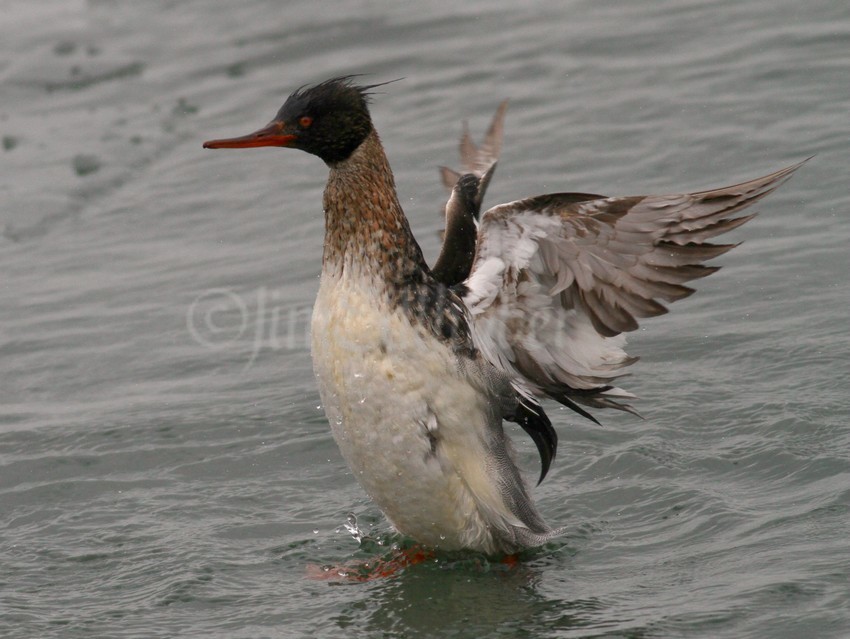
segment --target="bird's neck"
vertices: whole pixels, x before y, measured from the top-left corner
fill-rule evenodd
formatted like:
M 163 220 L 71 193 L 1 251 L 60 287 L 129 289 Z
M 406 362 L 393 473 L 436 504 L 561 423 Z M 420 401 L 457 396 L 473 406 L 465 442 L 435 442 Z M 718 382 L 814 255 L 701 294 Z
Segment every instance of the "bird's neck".
M 397 197 L 393 175 L 378 135 L 373 130 L 348 159 L 331 165 L 328 180 L 324 194 L 325 230 L 323 269 L 326 273 L 340 273 L 353 270 L 389 283 L 408 281 L 423 269 L 427 270 L 421 250 L 414 238 Z

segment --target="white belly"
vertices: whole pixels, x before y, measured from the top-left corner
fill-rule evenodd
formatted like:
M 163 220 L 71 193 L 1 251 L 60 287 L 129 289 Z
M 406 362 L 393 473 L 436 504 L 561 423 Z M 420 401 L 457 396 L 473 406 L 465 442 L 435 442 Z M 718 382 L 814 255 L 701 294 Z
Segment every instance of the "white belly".
M 458 372 L 455 357 L 446 345 L 411 323 L 400 309 L 393 310 L 360 282 L 323 276 L 312 320 L 312 346 L 314 366 L 325 410 L 339 449 L 361 485 L 399 531 L 426 544 L 445 548 L 476 547 L 486 550 L 491 543 L 491 532 L 481 513 L 481 499 L 502 503 L 487 469 L 487 425 L 497 419 L 484 392 Z

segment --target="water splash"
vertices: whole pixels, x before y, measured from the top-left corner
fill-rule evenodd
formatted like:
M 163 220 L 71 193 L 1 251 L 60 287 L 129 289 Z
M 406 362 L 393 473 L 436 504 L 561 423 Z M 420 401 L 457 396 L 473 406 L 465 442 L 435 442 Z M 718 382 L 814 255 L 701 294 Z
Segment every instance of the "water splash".
M 349 512 L 347 516 L 346 522 L 343 526 L 348 533 L 359 543 L 367 536 L 359 527 L 355 513 Z

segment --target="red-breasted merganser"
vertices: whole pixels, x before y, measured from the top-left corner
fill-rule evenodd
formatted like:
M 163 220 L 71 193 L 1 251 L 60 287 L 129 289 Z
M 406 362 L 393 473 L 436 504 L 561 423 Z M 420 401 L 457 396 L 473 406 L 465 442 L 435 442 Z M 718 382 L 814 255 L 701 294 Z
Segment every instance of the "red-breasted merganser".
M 540 544 L 558 534 L 540 516 L 519 471 L 502 420 L 518 422 L 534 439 L 542 460 L 541 481 L 556 453 L 557 435 L 537 400 L 549 397 L 590 418 L 584 407 L 633 409 L 623 401 L 634 397 L 612 383 L 634 359 L 624 353 L 624 333 L 637 329 L 639 319 L 666 313 L 664 305 L 694 292 L 684 284 L 718 269 L 700 264 L 733 248 L 705 241 L 741 225 L 753 216 L 734 216 L 778 187 L 799 165 L 735 186 L 689 194 L 616 197 L 570 193 L 540 195 L 497 206 L 476 217 L 501 144 L 502 105 L 482 148 L 466 145 L 464 176 L 444 169 L 444 181 L 454 188 L 447 207 L 446 246 L 434 269 L 429 269 L 398 201 L 393 175 L 368 110 L 370 86 L 358 86 L 350 75 L 294 91 L 268 126 L 246 136 L 206 142 L 204 148 L 290 147 L 316 155 L 330 167 L 324 196 L 325 234 L 321 281 L 312 319 L 312 354 L 322 400 L 335 440 L 356 478 L 398 531 L 429 547 L 509 553 Z

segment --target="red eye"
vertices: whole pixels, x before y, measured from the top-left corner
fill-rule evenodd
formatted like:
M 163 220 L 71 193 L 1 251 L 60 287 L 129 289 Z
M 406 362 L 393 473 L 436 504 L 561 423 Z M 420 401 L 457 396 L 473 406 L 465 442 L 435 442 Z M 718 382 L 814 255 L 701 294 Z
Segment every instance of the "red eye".
M 313 121 L 313 118 L 309 116 L 302 116 L 299 120 L 299 124 L 302 128 L 306 128 L 310 127 Z

